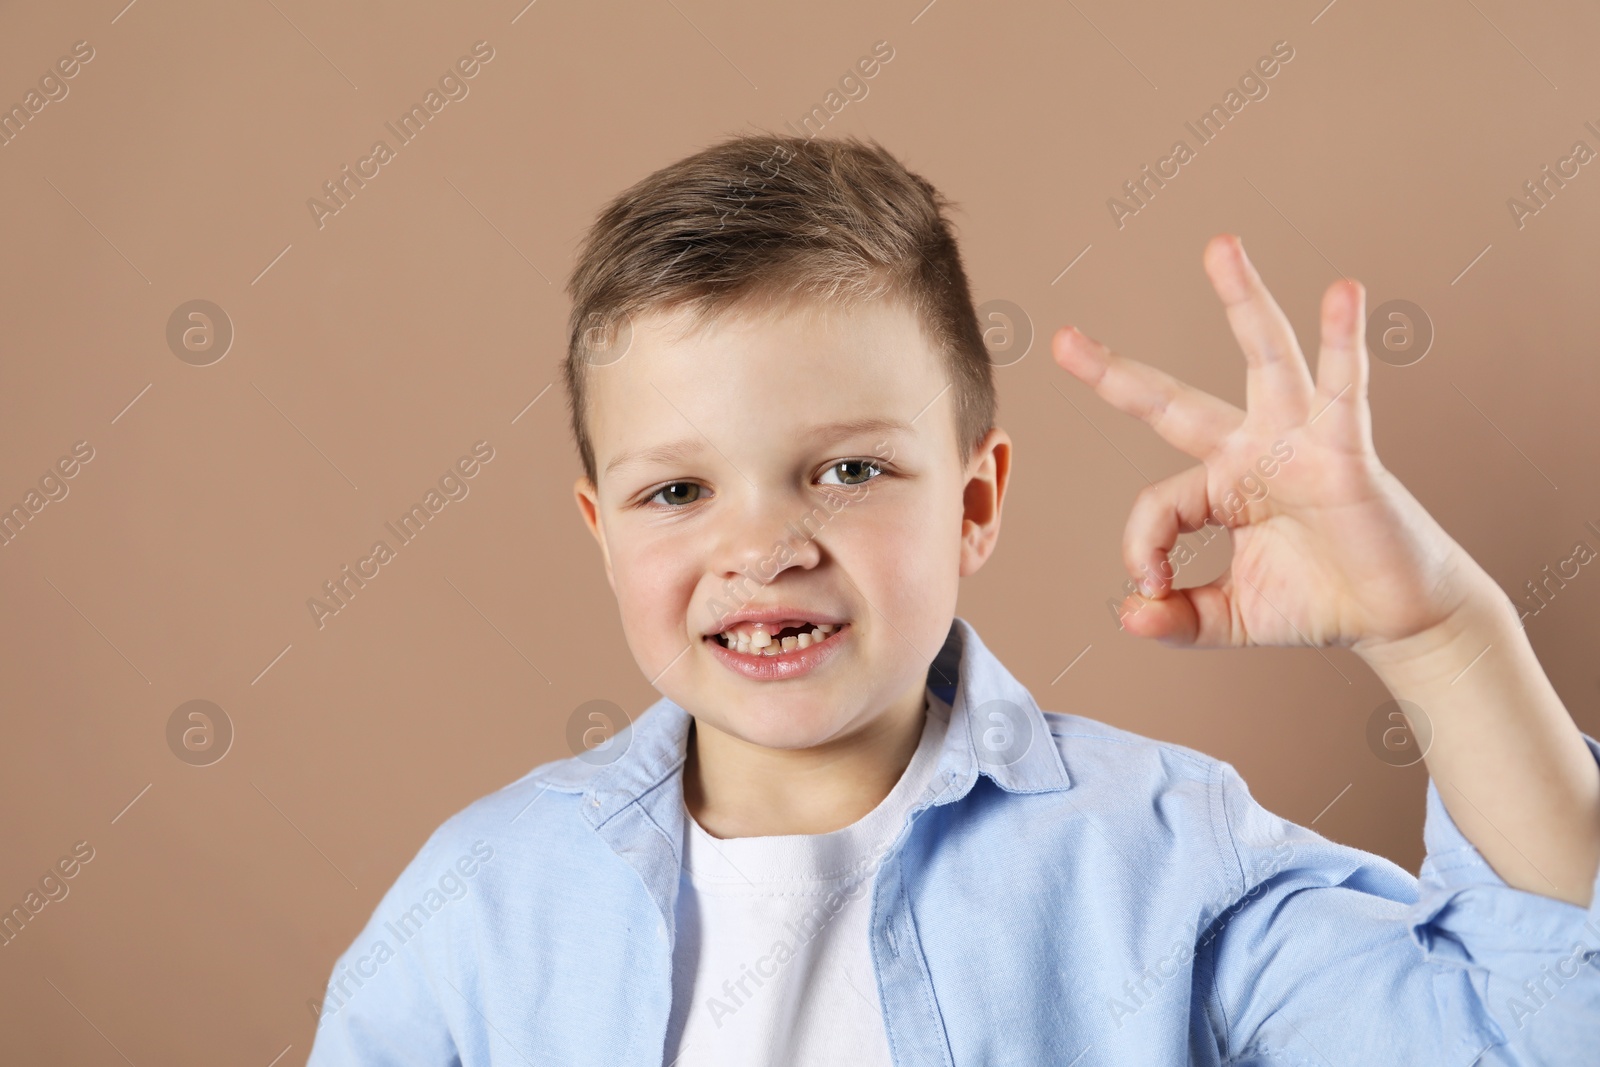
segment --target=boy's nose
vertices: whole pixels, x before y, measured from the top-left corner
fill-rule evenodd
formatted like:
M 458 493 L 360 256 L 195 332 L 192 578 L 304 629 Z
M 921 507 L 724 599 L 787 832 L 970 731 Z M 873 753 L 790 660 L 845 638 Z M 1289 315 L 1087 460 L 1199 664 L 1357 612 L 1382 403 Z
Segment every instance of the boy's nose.
M 779 573 L 792 567 L 811 569 L 820 562 L 821 550 L 814 524 L 798 520 L 804 516 L 793 509 L 769 508 L 729 521 L 727 526 L 718 533 L 709 568 L 721 578 L 731 578 L 742 575 L 764 583 L 772 581 Z

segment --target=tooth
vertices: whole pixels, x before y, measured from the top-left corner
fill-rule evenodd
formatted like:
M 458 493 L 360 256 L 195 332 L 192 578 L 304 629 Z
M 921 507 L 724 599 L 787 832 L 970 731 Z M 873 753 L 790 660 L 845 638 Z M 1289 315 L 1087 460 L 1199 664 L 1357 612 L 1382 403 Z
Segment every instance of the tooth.
M 751 635 L 750 639 L 752 646 L 757 649 L 761 649 L 771 644 L 773 640 L 772 636 L 763 629 L 755 629 Z
M 779 654 L 780 650 L 778 643 L 774 642 L 762 647 L 761 654 L 768 656 L 774 656 Z
M 817 629 L 821 630 L 824 635 L 831 634 L 837 627 L 832 624 L 818 624 Z
M 820 626 L 812 630 L 809 635 L 814 643 L 820 643 L 828 635 Z
M 797 646 L 797 638 L 793 636 L 789 636 L 781 638 L 781 648 L 786 652 L 794 650 Z
M 751 643 L 748 637 L 743 635 L 739 635 L 737 643 L 737 650 L 742 653 L 750 653 L 752 648 Z
M 796 647 L 803 649 L 808 647 L 814 642 L 810 632 L 805 632 L 797 636 L 796 643 Z

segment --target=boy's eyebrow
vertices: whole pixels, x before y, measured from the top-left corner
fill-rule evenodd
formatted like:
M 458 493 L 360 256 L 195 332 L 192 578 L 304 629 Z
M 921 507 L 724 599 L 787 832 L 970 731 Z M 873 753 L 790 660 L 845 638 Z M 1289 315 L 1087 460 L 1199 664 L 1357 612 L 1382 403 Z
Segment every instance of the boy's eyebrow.
M 864 417 L 864 418 L 840 421 L 812 428 L 805 433 L 806 438 L 817 441 L 830 440 L 859 436 L 875 433 L 890 433 L 913 432 L 911 424 L 899 419 L 887 417 Z
M 669 463 L 679 460 L 701 447 L 703 441 L 699 436 L 684 438 L 671 443 L 635 450 L 621 452 L 610 461 L 604 469 L 604 473 L 610 474 L 619 468 L 628 465 L 649 462 Z
M 865 417 L 860 419 L 845 420 L 811 428 L 803 433 L 804 438 L 813 441 L 825 441 L 877 433 L 903 433 L 912 431 L 912 426 L 903 420 L 886 417 Z M 702 448 L 705 442 L 702 436 L 696 435 L 665 444 L 619 453 L 604 467 L 604 473 L 609 474 L 626 465 L 650 462 L 667 463 L 678 461 Z

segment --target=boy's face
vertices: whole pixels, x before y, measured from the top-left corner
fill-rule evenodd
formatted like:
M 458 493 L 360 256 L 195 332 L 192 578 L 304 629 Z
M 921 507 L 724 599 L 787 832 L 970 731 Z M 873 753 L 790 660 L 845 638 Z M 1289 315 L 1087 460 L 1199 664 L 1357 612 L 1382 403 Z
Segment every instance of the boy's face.
M 976 571 L 993 548 L 1009 463 L 1009 439 L 996 428 L 960 463 L 949 376 L 909 310 L 897 302 L 876 301 L 843 308 L 806 302 L 762 315 L 724 314 L 696 335 L 679 337 L 685 313 L 659 313 L 634 321 L 627 355 L 613 364 L 588 368 L 588 426 L 596 460 L 598 487 L 581 477 L 576 488 L 580 509 L 600 544 L 630 650 L 653 686 L 707 726 L 767 748 L 806 748 L 848 737 L 891 707 L 920 706 L 927 668 L 946 635 L 957 603 L 958 578 Z M 819 642 L 796 634 L 800 624 L 834 626 Z M 764 639 L 791 650 L 764 656 Z

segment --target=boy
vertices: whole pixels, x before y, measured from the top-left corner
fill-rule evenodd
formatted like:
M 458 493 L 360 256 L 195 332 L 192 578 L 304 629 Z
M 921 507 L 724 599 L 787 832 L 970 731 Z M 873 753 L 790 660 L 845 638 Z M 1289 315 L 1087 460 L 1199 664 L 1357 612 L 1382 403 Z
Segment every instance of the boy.
M 1592 1063 L 1600 1047 L 1600 745 L 1580 733 L 1539 668 L 1507 597 L 1377 461 L 1370 438 L 1361 286 L 1340 280 L 1325 295 L 1316 383 L 1286 321 L 1234 237 L 1214 238 L 1204 261 L 1248 362 L 1248 413 L 1120 356 L 1068 328 L 1053 339 L 1056 362 L 1202 463 L 1139 494 L 1124 537 L 1124 562 L 1141 589 L 1125 605 L 1128 630 L 1181 646 L 1346 645 L 1433 722 L 1423 878 L 1268 814 L 1228 764 L 1074 715 L 1044 712 L 955 612 L 959 582 L 995 549 L 1013 446 L 994 418 L 992 375 L 942 196 L 874 143 L 740 136 L 664 168 L 615 199 L 594 224 L 575 271 L 567 382 L 582 474 L 576 501 L 598 544 L 633 656 L 664 697 L 605 745 L 536 770 L 446 821 L 400 877 L 332 974 L 311 1059 L 316 1064 L 1355 1064 Z M 1167 558 L 1178 534 L 1220 519 L 1232 528 L 1233 569 L 1206 587 L 1175 590 Z M 1270 496 L 1239 492 L 1270 476 Z

